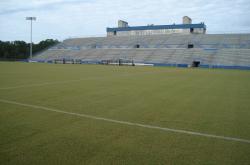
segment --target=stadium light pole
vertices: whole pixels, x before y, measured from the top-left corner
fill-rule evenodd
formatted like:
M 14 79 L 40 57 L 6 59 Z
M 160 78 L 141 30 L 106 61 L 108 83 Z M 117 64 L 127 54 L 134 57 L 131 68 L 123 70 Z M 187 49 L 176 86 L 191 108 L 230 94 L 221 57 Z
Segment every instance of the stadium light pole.
M 29 20 L 31 23 L 30 36 L 30 60 L 32 57 L 32 21 L 35 21 L 36 19 L 36 17 L 26 17 L 26 20 Z

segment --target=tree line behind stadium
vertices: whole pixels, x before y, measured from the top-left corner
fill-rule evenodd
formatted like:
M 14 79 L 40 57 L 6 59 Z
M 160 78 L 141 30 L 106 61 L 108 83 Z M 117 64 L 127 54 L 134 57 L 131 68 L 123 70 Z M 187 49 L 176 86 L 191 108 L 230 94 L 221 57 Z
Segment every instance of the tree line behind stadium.
M 1 41 L 0 39 L 0 60 L 17 60 L 28 59 L 30 54 L 30 43 L 26 43 L 25 41 Z M 47 40 L 40 41 L 40 42 L 36 44 L 34 42 L 32 45 L 34 54 L 47 49 L 48 48 L 57 44 L 60 42 L 58 40 L 50 39 L 45 39 Z

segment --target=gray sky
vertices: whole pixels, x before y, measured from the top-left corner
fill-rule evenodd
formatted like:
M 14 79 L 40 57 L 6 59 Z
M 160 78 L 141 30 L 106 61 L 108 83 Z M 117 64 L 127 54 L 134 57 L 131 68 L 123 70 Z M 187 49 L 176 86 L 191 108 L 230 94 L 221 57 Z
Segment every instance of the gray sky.
M 198 23 L 203 22 L 207 25 L 208 33 L 250 33 L 250 0 L 177 0 L 121 0 L 0 0 L 0 40 L 8 41 L 17 40 L 22 40 L 29 41 L 29 30 L 30 26 L 29 22 L 25 20 L 25 16 L 36 16 L 37 20 L 34 24 L 34 28 L 33 37 L 35 42 L 49 38 L 62 40 L 71 37 L 100 36 L 105 36 L 106 31 L 106 27 L 117 27 L 117 19 L 127 20 L 130 26 L 134 26 L 151 24 L 160 25 L 176 23 L 181 23 L 182 17 L 186 15 L 191 17 L 194 23 Z

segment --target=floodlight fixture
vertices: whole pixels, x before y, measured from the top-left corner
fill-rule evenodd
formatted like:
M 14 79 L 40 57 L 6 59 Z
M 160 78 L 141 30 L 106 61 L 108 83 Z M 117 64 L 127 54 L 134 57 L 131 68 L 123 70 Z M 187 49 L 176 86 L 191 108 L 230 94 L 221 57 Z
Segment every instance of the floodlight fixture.
M 36 20 L 36 17 L 26 17 L 26 20 Z

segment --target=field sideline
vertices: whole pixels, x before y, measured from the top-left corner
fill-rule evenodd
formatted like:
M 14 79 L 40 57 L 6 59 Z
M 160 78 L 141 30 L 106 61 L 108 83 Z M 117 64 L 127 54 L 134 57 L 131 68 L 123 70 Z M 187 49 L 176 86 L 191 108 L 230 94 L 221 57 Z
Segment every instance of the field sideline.
M 62 65 L 0 62 L 0 164 L 221 164 L 250 164 L 250 72 L 237 70 L 203 69 L 187 69 L 160 67 L 127 67 L 92 65 Z M 204 135 L 210 135 L 219 137 L 198 136 L 191 133 L 200 133 Z M 179 133 L 179 129 L 190 133 Z M 167 130 L 155 129 L 150 127 L 163 128 Z M 60 111 L 65 113 L 55 113 Z

